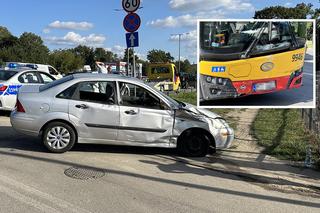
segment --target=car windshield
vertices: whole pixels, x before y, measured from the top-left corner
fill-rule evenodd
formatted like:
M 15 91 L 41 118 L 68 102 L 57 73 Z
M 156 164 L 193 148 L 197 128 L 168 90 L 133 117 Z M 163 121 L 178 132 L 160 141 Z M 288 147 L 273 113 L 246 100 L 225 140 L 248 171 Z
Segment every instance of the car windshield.
M 0 81 L 6 81 L 8 80 L 18 72 L 16 71 L 0 70 Z
M 56 86 L 71 80 L 75 78 L 74 77 L 73 75 L 69 75 L 69 76 L 64 77 L 58 80 L 53 81 L 47 84 L 40 86 L 39 91 L 40 89 L 40 93 L 41 92 Z
M 200 44 L 202 49 L 209 50 L 213 53 L 221 54 L 232 53 L 239 53 L 245 51 L 259 34 L 259 33 L 266 22 L 201 22 Z

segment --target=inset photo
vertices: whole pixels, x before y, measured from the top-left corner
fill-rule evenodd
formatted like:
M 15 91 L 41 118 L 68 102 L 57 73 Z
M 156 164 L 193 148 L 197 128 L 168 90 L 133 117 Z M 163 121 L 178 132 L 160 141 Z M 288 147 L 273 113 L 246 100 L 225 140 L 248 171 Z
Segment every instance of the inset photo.
M 315 108 L 316 93 L 315 88 L 315 82 L 316 78 L 314 57 L 315 53 L 315 20 L 257 20 L 211 20 L 203 19 L 198 21 L 198 106 L 205 108 Z

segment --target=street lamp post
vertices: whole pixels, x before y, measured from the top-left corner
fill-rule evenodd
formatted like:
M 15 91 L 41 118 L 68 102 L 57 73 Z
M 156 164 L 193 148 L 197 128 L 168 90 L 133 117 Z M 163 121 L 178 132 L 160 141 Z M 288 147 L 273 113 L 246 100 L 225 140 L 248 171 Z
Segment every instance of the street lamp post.
M 179 59 L 178 64 L 178 70 L 180 74 L 181 59 L 181 37 L 182 35 L 186 35 L 190 33 L 178 33 L 176 34 L 171 34 L 171 36 L 178 36 L 179 49 L 178 56 Z
M 178 36 L 179 49 L 178 62 L 178 71 L 180 74 L 180 52 L 181 44 L 180 46 L 181 36 L 184 34 L 180 33 L 176 33 L 178 34 L 171 34 L 171 36 Z

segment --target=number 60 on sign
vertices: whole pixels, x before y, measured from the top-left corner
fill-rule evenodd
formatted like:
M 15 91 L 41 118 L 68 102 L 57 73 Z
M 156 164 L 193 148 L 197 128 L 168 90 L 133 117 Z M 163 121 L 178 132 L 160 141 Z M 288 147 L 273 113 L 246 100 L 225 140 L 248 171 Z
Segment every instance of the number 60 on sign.
M 140 0 L 122 0 L 122 5 L 124 10 L 129 13 L 135 12 L 138 8 L 139 9 L 140 4 Z

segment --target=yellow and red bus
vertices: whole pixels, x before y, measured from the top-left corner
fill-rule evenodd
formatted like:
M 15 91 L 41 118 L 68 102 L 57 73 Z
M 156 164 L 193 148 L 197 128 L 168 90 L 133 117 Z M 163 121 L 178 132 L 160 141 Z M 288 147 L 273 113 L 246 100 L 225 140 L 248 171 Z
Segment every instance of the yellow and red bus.
M 179 78 L 179 73 L 174 63 L 151 63 L 147 65 L 147 76 L 150 82 L 153 82 L 155 88 L 163 92 L 164 91 L 179 91 L 181 87 L 180 76 Z
M 200 101 L 204 101 L 227 98 L 232 98 L 250 95 L 268 93 L 295 88 L 299 88 L 302 84 L 303 69 L 306 46 L 306 42 L 304 38 L 299 37 L 292 23 L 287 21 L 268 21 L 228 22 L 214 22 L 200 21 L 200 54 L 199 58 L 200 88 Z

